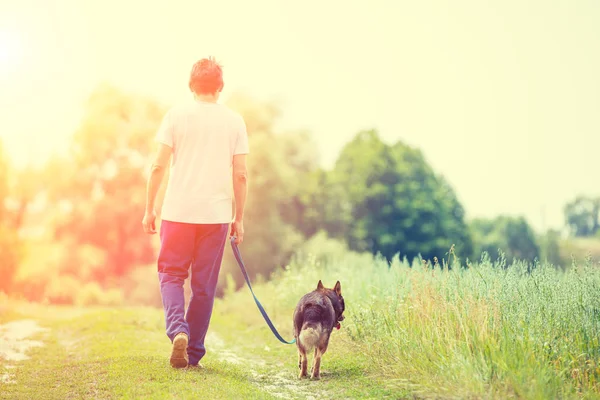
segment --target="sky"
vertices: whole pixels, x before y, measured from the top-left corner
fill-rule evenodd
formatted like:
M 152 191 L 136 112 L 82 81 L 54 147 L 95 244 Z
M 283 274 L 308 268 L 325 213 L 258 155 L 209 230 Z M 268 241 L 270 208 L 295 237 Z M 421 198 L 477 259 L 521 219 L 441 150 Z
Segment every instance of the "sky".
M 452 184 L 469 218 L 506 215 L 525 216 L 536 230 L 563 227 L 563 206 L 578 195 L 600 195 L 597 173 L 600 169 L 600 2 L 596 0 L 562 1 L 558 0 L 502 1 L 467 0 L 411 1 L 392 0 L 350 1 L 280 1 L 276 0 L 230 1 L 173 0 L 167 1 L 109 0 L 0 0 L 0 137 L 16 165 L 39 162 L 52 153 L 64 151 L 81 117 L 83 101 L 100 82 L 108 82 L 124 89 L 150 95 L 169 105 L 189 96 L 187 80 L 192 63 L 211 54 L 224 65 L 225 89 L 223 99 L 240 90 L 259 100 L 277 101 L 283 112 L 278 126 L 282 129 L 306 129 L 313 134 L 323 166 L 331 167 L 343 146 L 360 130 L 376 128 L 387 143 L 401 141 L 421 149 L 428 162 Z

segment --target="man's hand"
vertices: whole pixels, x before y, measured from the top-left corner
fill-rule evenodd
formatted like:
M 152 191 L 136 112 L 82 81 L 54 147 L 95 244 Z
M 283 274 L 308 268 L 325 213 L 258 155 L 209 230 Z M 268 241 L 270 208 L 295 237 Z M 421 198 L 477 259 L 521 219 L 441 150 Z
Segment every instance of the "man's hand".
M 156 219 L 156 215 L 154 211 L 147 211 L 144 216 L 142 223 L 143 227 L 145 233 L 150 234 L 155 234 L 156 232 L 156 228 L 155 223 Z
M 240 245 L 243 241 L 244 232 L 243 221 L 239 220 L 235 220 L 232 222 L 231 231 L 231 236 L 235 236 L 236 238 L 235 243 Z
M 243 221 L 244 211 L 247 193 L 247 177 L 246 154 L 238 154 L 233 156 L 233 169 L 232 173 L 234 193 L 235 205 L 234 221 L 232 222 L 231 235 L 236 237 L 235 243 L 238 244 L 242 243 L 244 234 Z
M 172 153 L 172 148 L 163 143 L 160 143 L 157 155 L 151 167 L 147 185 L 145 214 L 142 223 L 144 232 L 148 234 L 155 234 L 156 232 L 155 222 L 156 218 L 155 207 L 155 201 L 165 173 L 167 169 Z

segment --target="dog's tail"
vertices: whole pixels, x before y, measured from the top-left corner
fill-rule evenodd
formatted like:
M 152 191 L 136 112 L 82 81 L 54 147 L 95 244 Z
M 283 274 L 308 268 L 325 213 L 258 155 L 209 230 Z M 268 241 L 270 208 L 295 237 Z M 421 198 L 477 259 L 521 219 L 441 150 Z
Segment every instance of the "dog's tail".
M 302 329 L 299 336 L 299 342 L 308 350 L 314 348 L 318 345 L 322 331 L 322 327 L 320 323 L 315 325 L 305 325 Z

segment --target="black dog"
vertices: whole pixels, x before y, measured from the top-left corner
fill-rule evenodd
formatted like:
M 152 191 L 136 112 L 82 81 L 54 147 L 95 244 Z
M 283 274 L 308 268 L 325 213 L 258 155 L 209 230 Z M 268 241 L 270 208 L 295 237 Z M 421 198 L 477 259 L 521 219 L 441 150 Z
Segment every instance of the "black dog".
M 344 300 L 341 293 L 341 285 L 338 280 L 333 289 L 326 289 L 319 280 L 317 289 L 303 296 L 298 303 L 294 312 L 294 335 L 298 349 L 300 374 L 299 378 L 307 377 L 307 352 L 315 348 L 311 378 L 319 379 L 321 358 L 327 349 L 331 333 L 334 327 L 340 330 L 340 323 L 344 318 L 343 314 L 345 309 Z

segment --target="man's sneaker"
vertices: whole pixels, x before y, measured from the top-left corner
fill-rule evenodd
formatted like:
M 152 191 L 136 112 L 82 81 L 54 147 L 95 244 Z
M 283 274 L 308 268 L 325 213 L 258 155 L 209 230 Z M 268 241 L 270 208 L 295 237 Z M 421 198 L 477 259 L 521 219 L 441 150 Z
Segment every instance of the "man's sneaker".
M 173 341 L 172 354 L 171 352 L 170 362 L 171 366 L 175 368 L 187 368 L 189 360 L 187 352 L 188 340 L 188 335 L 184 333 L 180 333 L 175 336 Z

